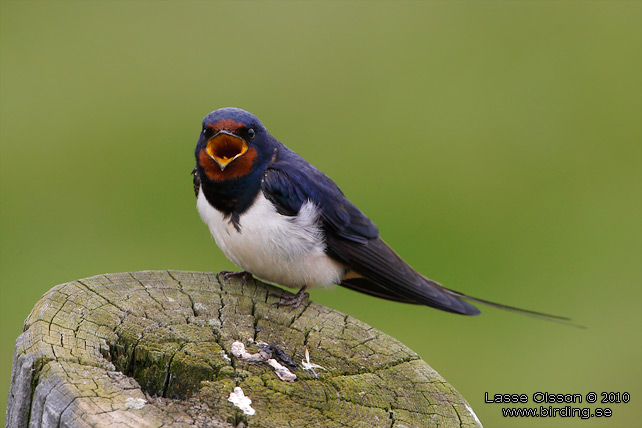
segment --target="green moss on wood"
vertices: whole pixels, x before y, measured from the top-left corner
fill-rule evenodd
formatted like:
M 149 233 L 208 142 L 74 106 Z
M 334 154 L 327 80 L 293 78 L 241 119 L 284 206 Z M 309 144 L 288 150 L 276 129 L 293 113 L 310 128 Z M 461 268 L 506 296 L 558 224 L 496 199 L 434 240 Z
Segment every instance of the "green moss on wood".
M 259 282 L 244 285 L 238 282 L 222 283 L 211 273 L 169 271 L 165 272 L 141 272 L 101 275 L 54 287 L 36 305 L 25 323 L 24 332 L 18 339 L 8 414 L 13 422 L 30 417 L 46 425 L 47 418 L 56 413 L 79 426 L 236 426 L 241 422 L 250 427 L 312 426 L 337 427 L 419 427 L 423 426 L 472 427 L 477 425 L 463 398 L 416 354 L 398 341 L 349 316 L 308 301 L 293 310 L 273 306 L 282 290 Z M 243 341 L 251 352 L 257 352 L 256 340 L 278 345 L 300 363 L 307 345 L 313 362 L 325 367 L 318 378 L 300 369 L 295 371 L 299 379 L 292 383 L 280 381 L 267 364 L 252 364 L 235 359 L 228 350 L 235 340 Z M 241 386 L 256 412 L 254 416 L 244 415 L 226 399 L 235 386 Z M 20 383 L 21 376 L 30 384 L 26 387 Z

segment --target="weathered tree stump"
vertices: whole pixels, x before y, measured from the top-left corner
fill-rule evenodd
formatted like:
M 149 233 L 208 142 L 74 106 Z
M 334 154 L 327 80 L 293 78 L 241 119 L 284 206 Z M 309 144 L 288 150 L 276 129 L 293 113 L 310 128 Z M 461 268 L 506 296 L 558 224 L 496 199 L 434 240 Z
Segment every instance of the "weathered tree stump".
M 272 305 L 284 291 L 260 282 L 224 281 L 209 273 L 170 271 L 151 271 L 102 275 L 59 285 L 48 291 L 32 310 L 16 343 L 6 421 L 6 427 L 268 427 L 471 427 L 479 425 L 465 400 L 430 367 L 402 343 L 353 318 L 307 300 L 298 309 L 280 308 Z M 236 340 L 244 343 L 253 354 L 261 340 L 277 346 L 299 363 L 304 357 L 304 348 L 309 348 L 310 361 L 328 369 L 317 369 L 318 377 L 300 367 L 291 370 L 298 376 L 294 382 L 281 381 L 268 364 L 247 362 L 232 355 L 231 346 Z M 252 401 L 253 416 L 247 414 L 227 399 L 238 385 Z

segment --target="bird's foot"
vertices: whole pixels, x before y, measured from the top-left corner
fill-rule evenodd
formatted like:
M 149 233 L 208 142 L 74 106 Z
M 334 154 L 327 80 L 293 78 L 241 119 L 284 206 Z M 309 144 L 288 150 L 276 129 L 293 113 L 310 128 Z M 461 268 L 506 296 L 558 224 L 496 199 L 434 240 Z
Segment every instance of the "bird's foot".
M 309 293 L 305 292 L 306 288 L 304 285 L 295 295 L 289 296 L 285 296 L 272 294 L 272 296 L 278 297 L 281 299 L 277 302 L 273 303 L 273 305 L 278 306 L 289 306 L 292 308 L 297 308 L 301 304 L 304 299 L 309 298 Z
M 217 274 L 217 279 L 223 279 L 224 282 L 227 282 L 232 279 L 240 279 L 244 285 L 248 285 L 249 281 L 253 279 L 252 273 L 245 271 L 235 272 L 237 271 L 227 271 L 223 270 Z

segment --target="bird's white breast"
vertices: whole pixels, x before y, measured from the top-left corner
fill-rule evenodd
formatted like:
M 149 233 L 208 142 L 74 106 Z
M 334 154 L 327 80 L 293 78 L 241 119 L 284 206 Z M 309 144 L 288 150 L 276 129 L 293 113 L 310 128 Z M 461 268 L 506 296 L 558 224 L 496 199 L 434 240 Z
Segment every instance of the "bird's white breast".
M 291 287 L 300 287 L 327 286 L 339 283 L 345 271 L 344 266 L 326 255 L 324 237 L 318 221 L 317 207 L 310 200 L 304 204 L 297 215 L 290 217 L 279 214 L 271 202 L 259 193 L 250 208 L 239 217 L 240 232 L 236 230 L 229 217 L 225 218 L 223 214 L 210 205 L 200 189 L 196 205 L 202 219 L 208 226 L 217 244 L 227 257 L 239 267 L 264 280 Z

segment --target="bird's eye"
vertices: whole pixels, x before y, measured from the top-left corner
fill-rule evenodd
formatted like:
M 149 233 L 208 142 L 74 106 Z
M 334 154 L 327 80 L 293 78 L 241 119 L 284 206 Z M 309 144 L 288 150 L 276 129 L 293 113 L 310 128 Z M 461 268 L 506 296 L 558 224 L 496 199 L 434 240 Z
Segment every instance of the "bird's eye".
M 247 131 L 248 137 L 249 139 L 253 139 L 255 135 L 255 132 L 253 128 L 249 128 Z

